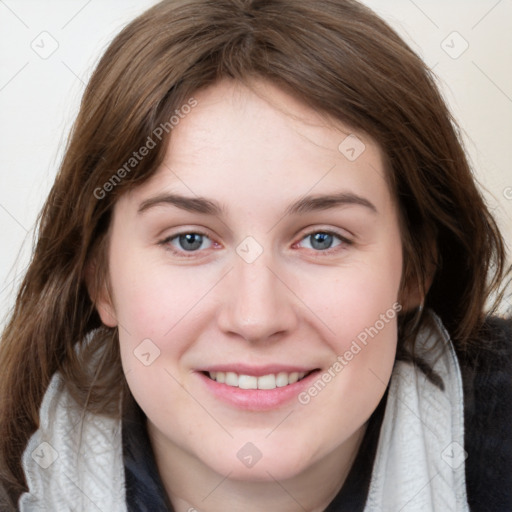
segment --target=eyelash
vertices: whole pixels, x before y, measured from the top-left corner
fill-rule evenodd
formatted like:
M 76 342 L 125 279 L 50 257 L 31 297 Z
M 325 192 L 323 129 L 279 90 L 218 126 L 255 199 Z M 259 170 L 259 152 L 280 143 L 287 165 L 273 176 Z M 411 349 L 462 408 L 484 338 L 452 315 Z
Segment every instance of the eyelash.
M 306 233 L 301 237 L 299 241 L 293 244 L 294 246 L 311 236 L 317 234 L 324 234 L 332 236 L 338 239 L 340 242 L 337 246 L 323 250 L 318 250 L 310 249 L 320 256 L 327 256 L 349 246 L 353 245 L 353 241 L 333 230 L 318 230 L 318 229 Z M 195 257 L 200 251 L 191 251 L 177 250 L 169 243 L 181 236 L 192 234 L 201 236 L 210 239 L 214 245 L 215 243 L 209 235 L 199 230 L 195 230 L 191 231 L 186 231 L 174 234 L 165 238 L 158 243 L 174 254 L 184 258 Z
M 181 236 L 192 234 L 199 235 L 206 238 L 211 239 L 209 235 L 199 230 L 195 230 L 191 231 L 185 231 L 177 233 L 167 237 L 158 243 L 166 248 L 165 249 L 178 256 L 186 258 L 195 257 L 199 251 L 179 251 L 174 248 L 170 243 Z
M 301 237 L 299 241 L 293 244 L 294 247 L 299 243 L 307 239 L 313 235 L 318 234 L 323 234 L 332 236 L 338 239 L 340 243 L 338 245 L 322 250 L 308 249 L 314 252 L 316 256 L 325 257 L 330 256 L 352 245 L 353 245 L 353 241 L 344 236 L 338 232 L 333 230 L 325 229 L 326 230 L 319 229 L 315 229 L 317 230 L 310 231 L 306 233 Z

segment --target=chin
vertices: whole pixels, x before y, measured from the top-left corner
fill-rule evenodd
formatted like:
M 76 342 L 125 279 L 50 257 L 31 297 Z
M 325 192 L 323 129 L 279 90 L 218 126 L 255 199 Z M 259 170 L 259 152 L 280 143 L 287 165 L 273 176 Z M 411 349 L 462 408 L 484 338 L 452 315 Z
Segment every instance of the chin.
M 236 443 L 237 447 L 234 451 L 228 451 L 221 453 L 217 453 L 214 460 L 202 460 L 216 472 L 223 475 L 229 475 L 230 479 L 239 481 L 264 482 L 279 480 L 285 480 L 295 477 L 306 470 L 309 465 L 314 463 L 312 455 L 291 446 L 282 444 L 278 447 L 268 443 Z

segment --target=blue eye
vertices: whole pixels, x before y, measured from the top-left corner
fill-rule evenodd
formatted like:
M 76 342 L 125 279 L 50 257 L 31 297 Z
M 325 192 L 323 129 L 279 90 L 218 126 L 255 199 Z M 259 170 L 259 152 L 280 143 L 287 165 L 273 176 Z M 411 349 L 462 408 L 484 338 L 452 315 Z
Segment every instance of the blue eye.
M 205 235 L 198 233 L 184 233 L 172 237 L 166 240 L 166 243 L 169 243 L 175 249 L 179 251 L 194 252 L 200 249 L 206 249 L 211 247 L 212 241 Z
M 349 241 L 333 233 L 320 231 L 320 232 L 311 233 L 302 239 L 300 243 L 306 242 L 308 244 L 306 248 L 315 250 L 316 251 L 325 251 L 331 249 L 340 245 L 343 243 L 350 243 Z

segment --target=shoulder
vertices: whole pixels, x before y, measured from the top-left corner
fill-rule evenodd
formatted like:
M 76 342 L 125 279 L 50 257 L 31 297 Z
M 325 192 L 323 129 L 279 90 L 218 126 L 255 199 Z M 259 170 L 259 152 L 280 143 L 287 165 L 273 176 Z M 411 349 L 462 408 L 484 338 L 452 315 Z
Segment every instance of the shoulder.
M 510 413 L 510 403 L 506 403 L 506 398 L 511 398 L 512 388 L 512 319 L 492 317 L 487 319 L 480 331 L 479 337 L 467 348 L 457 351 L 463 380 L 465 395 L 465 404 L 467 412 L 477 414 L 490 407 L 495 408 L 497 413 Z
M 21 511 L 34 510 L 86 510 L 88 506 L 85 501 L 90 500 L 103 505 L 105 510 L 120 512 L 125 510 L 124 497 L 124 478 L 122 468 L 121 434 L 120 421 L 88 412 L 76 403 L 67 389 L 62 377 L 57 373 L 53 377 L 43 399 L 40 410 L 40 426 L 29 440 L 22 457 L 22 465 L 29 491 L 22 494 L 18 502 Z
M 510 470 L 512 461 L 512 319 L 488 318 L 481 331 L 478 340 L 468 348 L 458 353 L 464 389 L 465 423 L 465 447 L 468 454 L 466 462 L 466 477 L 469 503 L 472 511 L 503 510 L 512 510 L 512 479 Z

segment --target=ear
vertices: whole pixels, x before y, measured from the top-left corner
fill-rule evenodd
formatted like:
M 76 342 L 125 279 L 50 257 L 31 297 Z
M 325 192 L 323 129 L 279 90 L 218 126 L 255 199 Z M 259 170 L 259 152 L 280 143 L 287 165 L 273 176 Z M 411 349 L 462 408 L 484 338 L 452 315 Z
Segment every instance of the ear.
M 426 295 L 433 281 L 433 274 L 429 274 L 423 279 L 417 275 L 416 279 L 412 276 L 406 277 L 405 284 L 402 288 L 400 302 L 402 305 L 404 312 L 412 311 L 419 308 L 424 303 Z
M 424 269 L 419 269 L 420 264 L 415 265 L 410 261 L 404 266 L 404 272 L 403 283 L 401 287 L 400 298 L 400 303 L 402 304 L 404 312 L 414 311 L 424 303 L 427 294 L 432 284 L 437 268 L 437 250 L 434 243 L 430 243 L 430 257 Z
M 108 273 L 100 268 L 97 258 L 93 258 L 86 266 L 85 273 L 85 280 L 89 296 L 95 307 L 100 317 L 103 324 L 109 327 L 116 327 L 118 323 L 116 316 L 108 279 Z

